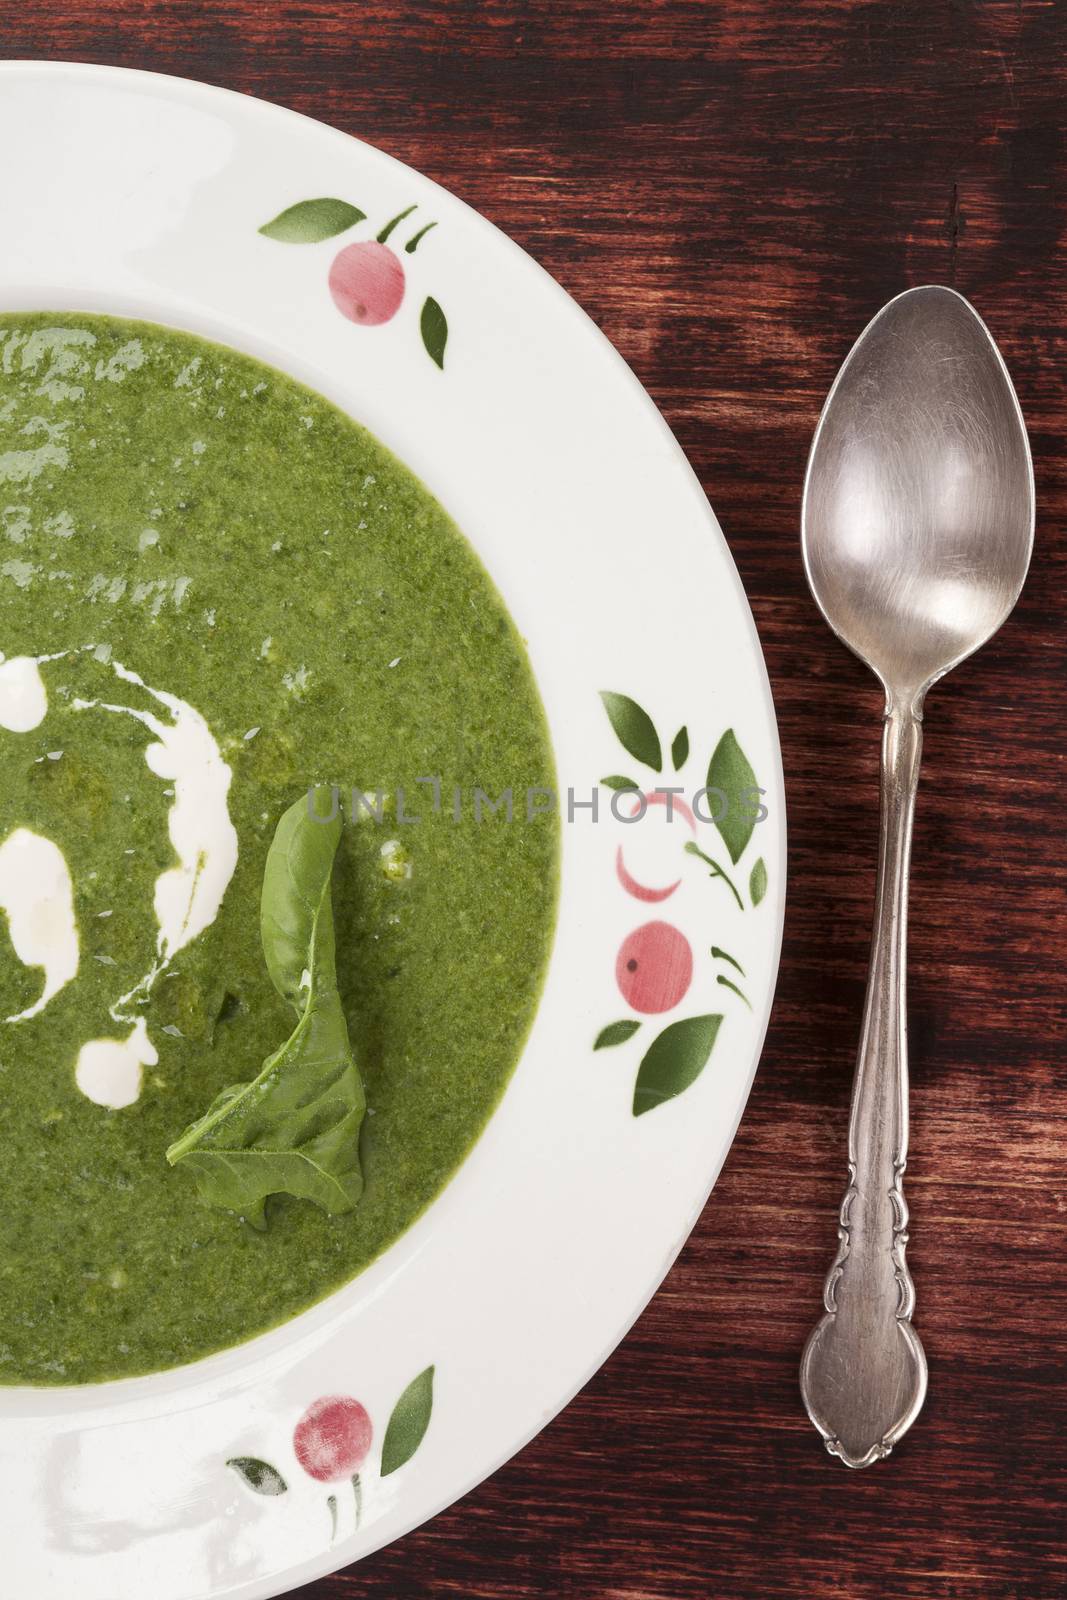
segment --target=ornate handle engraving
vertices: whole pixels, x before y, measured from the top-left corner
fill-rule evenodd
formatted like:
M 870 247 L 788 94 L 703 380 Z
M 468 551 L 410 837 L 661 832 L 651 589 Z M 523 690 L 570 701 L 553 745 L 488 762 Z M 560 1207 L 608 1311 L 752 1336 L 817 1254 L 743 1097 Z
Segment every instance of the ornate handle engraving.
M 915 1419 L 925 1398 L 927 1373 L 924 1351 L 911 1323 L 915 1296 L 905 1259 L 908 1215 L 902 1187 L 908 1144 L 908 1087 L 905 981 L 908 877 L 912 826 L 922 747 L 921 706 L 889 706 L 883 736 L 880 844 L 874 931 L 863 1023 L 853 1089 L 849 1133 L 849 1185 L 841 1205 L 838 1252 L 824 1287 L 825 1314 L 810 1335 L 801 1363 L 801 1390 L 810 1418 L 823 1435 L 828 1451 L 850 1467 L 864 1467 L 886 1456 Z

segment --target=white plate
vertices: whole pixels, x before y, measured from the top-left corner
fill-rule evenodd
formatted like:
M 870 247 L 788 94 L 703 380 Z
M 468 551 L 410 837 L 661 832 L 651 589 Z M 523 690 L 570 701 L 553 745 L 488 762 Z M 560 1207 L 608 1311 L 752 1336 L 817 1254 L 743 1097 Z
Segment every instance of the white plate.
M 350 1286 L 277 1331 L 175 1372 L 89 1388 L 0 1390 L 0 1513 L 7 1589 L 40 1600 L 190 1600 L 274 1596 L 362 1556 L 421 1523 L 493 1471 L 551 1418 L 603 1362 L 658 1285 L 700 1212 L 729 1147 L 753 1077 L 771 1001 L 783 918 L 785 854 L 782 776 L 771 697 L 753 623 L 725 542 L 679 447 L 633 376 L 575 304 L 520 250 L 457 199 L 373 148 L 268 104 L 189 82 L 107 68 L 11 62 L 0 65 L 0 148 L 18 154 L 0 167 L 0 309 L 99 310 L 142 317 L 212 336 L 290 371 L 350 411 L 412 467 L 456 518 L 495 579 L 528 643 L 555 746 L 561 789 L 586 800 L 606 774 L 701 789 L 712 751 L 731 728 L 762 790 L 768 818 L 731 833 L 655 806 L 637 828 L 614 819 L 601 786 L 597 824 L 584 809 L 563 826 L 561 911 L 542 1004 L 506 1097 L 467 1163 L 419 1222 Z M 344 319 L 327 288 L 333 258 L 409 205 L 418 208 L 391 239 L 408 279 L 399 312 L 375 328 Z M 373 1426 L 369 1455 L 335 1484 L 309 1475 L 294 1448 L 294 1428 L 321 1396 L 357 1399 Z M 715 1014 L 723 1017 L 706 1067 L 685 1091 L 637 1117 L 631 1111 L 639 1063 L 664 1028 Z M 340 197 L 368 217 L 341 236 L 296 245 L 260 234 L 260 226 L 307 197 Z M 632 696 L 652 717 L 663 753 L 659 776 L 622 747 L 598 691 Z M 398 1396 L 421 1374 L 407 1411 L 409 1460 L 383 1475 L 382 1444 Z M 646 944 L 634 980 L 622 943 L 646 922 L 669 924 Z M 637 898 L 616 868 L 624 840 L 626 872 L 674 891 L 654 901 Z M 593 1051 L 601 1027 L 627 1019 L 641 1025 L 626 1041 Z M 680 848 L 691 837 L 726 870 L 738 893 Z M 691 753 L 676 777 L 669 749 L 684 724 Z M 669 1034 L 658 1055 L 697 1036 L 698 1025 Z M 414 254 L 403 250 L 417 223 L 435 221 Z M 648 734 L 632 722 L 627 741 L 649 757 Z M 348 1477 L 360 1465 L 361 1523 Z M 685 994 L 686 944 L 695 963 Z

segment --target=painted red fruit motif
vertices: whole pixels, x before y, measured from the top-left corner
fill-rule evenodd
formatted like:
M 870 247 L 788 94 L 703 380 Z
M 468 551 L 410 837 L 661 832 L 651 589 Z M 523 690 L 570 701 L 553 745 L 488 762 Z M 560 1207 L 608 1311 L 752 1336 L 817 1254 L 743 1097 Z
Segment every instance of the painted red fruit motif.
M 365 1407 L 353 1397 L 328 1395 L 313 1402 L 295 1427 L 293 1442 L 296 1456 L 304 1470 L 317 1481 L 328 1483 L 349 1477 L 362 1466 L 369 1452 L 373 1435 L 371 1419 Z
M 386 323 L 395 315 L 403 300 L 405 284 L 404 268 L 396 254 L 384 243 L 375 240 L 356 242 L 343 248 L 334 259 L 329 272 L 329 288 L 334 302 L 343 315 L 355 323 L 370 326 Z
M 664 921 L 651 921 L 634 930 L 621 945 L 616 962 L 616 975 L 618 986 L 625 1000 L 636 1011 L 648 1014 L 662 1013 L 671 1009 L 683 999 L 691 984 L 693 971 L 693 954 L 689 942 L 679 930 Z

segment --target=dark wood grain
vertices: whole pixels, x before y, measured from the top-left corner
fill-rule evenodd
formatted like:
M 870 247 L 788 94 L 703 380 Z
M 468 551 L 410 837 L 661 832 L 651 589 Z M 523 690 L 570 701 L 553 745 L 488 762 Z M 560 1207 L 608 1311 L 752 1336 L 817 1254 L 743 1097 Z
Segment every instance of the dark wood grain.
M 790 897 L 779 995 L 756 1090 L 712 1202 L 662 1291 L 618 1352 L 562 1417 L 488 1484 L 397 1546 L 304 1592 L 307 1600 L 542 1600 L 1057 1600 L 1067 1592 L 1067 1078 L 1065 1008 L 1064 748 L 1067 365 L 1066 5 L 1055 0 L 530 0 L 364 5 L 335 0 L 203 0 L 199 3 L 0 0 L 0 52 L 117 63 L 191 75 L 284 102 L 372 141 L 455 190 L 528 248 L 594 316 L 655 397 L 691 458 L 722 521 L 752 601 L 776 693 L 790 808 Z M 823 396 L 854 335 L 885 298 L 918 281 L 947 281 L 972 297 L 1002 344 L 1031 427 L 1040 499 L 1034 571 L 1012 623 L 929 702 L 912 905 L 913 1159 L 909 1183 L 920 1328 L 931 1362 L 931 1395 L 920 1422 L 888 1464 L 852 1476 L 826 1458 L 800 1410 L 795 1369 L 832 1249 L 849 1086 L 870 924 L 876 820 L 877 689 L 820 623 L 803 585 L 796 538 L 804 456 Z

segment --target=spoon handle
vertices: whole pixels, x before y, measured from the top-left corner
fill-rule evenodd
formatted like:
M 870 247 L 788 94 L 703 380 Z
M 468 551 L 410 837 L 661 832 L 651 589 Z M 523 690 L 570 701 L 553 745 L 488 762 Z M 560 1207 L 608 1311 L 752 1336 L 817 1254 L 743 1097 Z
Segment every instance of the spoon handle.
M 925 1397 L 927 1373 L 924 1351 L 911 1323 L 915 1295 L 905 1260 L 908 1214 L 902 1188 L 908 1141 L 908 1086 L 905 983 L 908 880 L 912 827 L 922 748 L 921 702 L 888 706 L 882 746 L 880 840 L 874 929 L 862 1030 L 853 1088 L 849 1132 L 849 1183 L 840 1209 L 839 1248 L 824 1288 L 825 1313 L 809 1337 L 801 1363 L 801 1390 L 810 1418 L 824 1438 L 827 1450 L 849 1467 L 867 1466 L 887 1455 L 916 1418 Z

